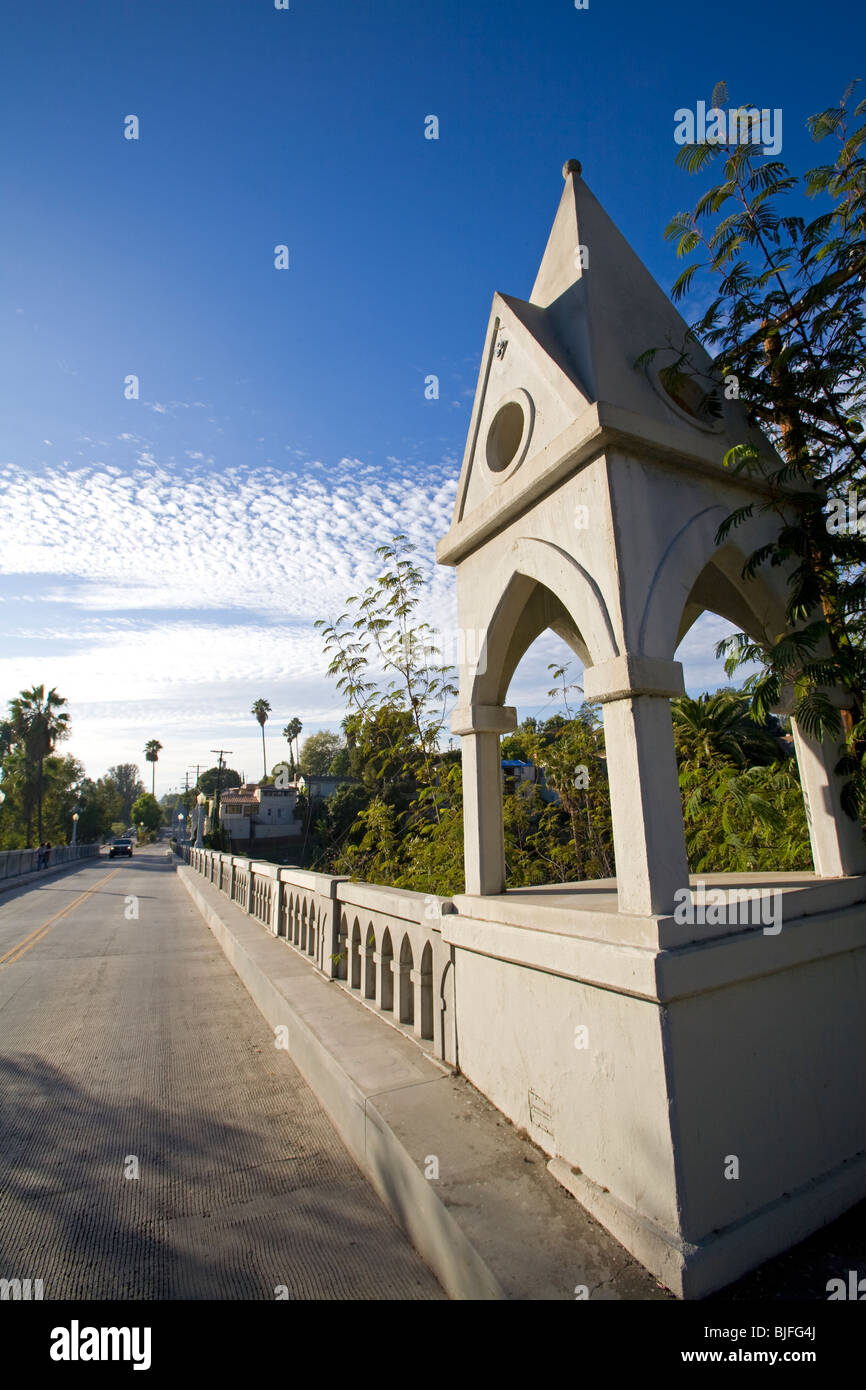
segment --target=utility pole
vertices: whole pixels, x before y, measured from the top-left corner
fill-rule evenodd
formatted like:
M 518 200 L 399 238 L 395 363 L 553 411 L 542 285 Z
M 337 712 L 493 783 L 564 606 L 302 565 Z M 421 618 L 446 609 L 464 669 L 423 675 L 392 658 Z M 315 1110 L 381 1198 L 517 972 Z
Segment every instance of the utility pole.
M 233 750 L 211 749 L 210 752 L 218 754 L 218 772 L 214 814 L 214 824 L 219 826 L 219 810 L 221 786 L 221 778 L 222 770 L 225 764 L 224 759 L 226 755 L 231 755 Z
M 184 802 L 184 809 L 189 812 L 190 808 L 189 803 L 189 772 L 193 770 L 193 765 L 188 765 L 186 776 L 186 796 Z M 194 788 L 195 793 L 199 793 L 200 764 L 196 764 L 195 767 L 196 776 Z

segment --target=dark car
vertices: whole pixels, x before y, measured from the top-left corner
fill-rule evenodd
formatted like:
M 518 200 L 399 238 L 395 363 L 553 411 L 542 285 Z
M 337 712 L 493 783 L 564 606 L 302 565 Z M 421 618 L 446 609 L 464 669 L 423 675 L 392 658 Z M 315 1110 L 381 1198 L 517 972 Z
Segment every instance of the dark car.
M 118 839 L 113 842 L 110 848 L 109 857 L 111 858 L 122 855 L 133 856 L 133 849 L 131 841 L 127 839 Z

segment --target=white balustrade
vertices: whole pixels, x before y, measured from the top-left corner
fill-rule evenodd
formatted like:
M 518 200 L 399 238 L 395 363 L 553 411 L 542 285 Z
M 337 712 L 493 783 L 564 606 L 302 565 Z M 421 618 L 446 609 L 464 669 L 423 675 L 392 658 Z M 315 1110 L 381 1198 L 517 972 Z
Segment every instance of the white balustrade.
M 454 1013 L 454 969 L 452 949 L 442 941 L 441 918 L 456 911 L 450 899 L 348 880 L 343 878 L 187 846 L 183 852 L 187 863 L 257 921 L 328 976 L 447 1062 L 456 1063 L 456 1033 Z

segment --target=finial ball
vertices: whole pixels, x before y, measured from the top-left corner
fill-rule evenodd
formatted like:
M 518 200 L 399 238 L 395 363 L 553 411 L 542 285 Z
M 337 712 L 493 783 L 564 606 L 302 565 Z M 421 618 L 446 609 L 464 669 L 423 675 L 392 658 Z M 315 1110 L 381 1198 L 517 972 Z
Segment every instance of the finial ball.
M 577 159 L 570 159 L 565 162 L 562 171 L 564 180 L 572 173 L 579 176 L 582 171 L 582 167 L 580 163 Z

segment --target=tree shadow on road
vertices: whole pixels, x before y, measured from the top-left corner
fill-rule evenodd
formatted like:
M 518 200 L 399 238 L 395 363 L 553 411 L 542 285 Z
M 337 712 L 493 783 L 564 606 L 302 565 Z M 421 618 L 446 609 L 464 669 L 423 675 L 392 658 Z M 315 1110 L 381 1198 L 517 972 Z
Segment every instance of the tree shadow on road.
M 218 1086 L 212 1104 L 152 1105 L 140 1097 L 101 1093 L 42 1057 L 20 1054 L 0 1058 L 0 1278 L 43 1279 L 45 1299 L 275 1299 L 277 1292 L 294 1299 L 441 1298 L 443 1294 L 345 1155 L 335 1157 L 303 1139 L 293 1144 L 273 1106 L 249 1105 L 257 1120 L 249 1125 L 228 1122 L 220 1111 Z

